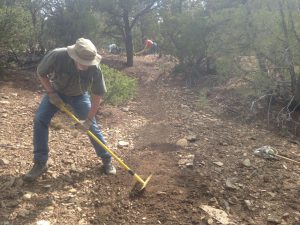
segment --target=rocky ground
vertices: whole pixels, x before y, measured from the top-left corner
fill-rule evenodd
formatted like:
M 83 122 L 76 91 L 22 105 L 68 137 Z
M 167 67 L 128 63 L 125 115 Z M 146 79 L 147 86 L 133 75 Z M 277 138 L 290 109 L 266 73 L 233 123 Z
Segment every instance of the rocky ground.
M 184 87 L 169 74 L 172 63 L 163 58 L 149 56 L 136 58 L 135 67 L 125 68 L 119 56 L 105 56 L 104 62 L 139 80 L 139 90 L 136 98 L 126 105 L 118 107 L 102 106 L 97 116 L 98 121 L 101 125 L 109 147 L 114 151 L 138 174 L 144 178 L 154 174 L 143 194 L 132 191 L 135 182 L 126 171 L 116 163 L 118 174 L 113 177 L 104 175 L 101 169 L 101 164 L 94 153 L 87 137 L 73 129 L 72 122 L 64 113 L 58 113 L 51 124 L 50 135 L 50 170 L 35 183 L 24 183 L 22 177 L 32 165 L 32 120 L 43 93 L 32 72 L 24 71 L 4 71 L 0 78 L 0 225 L 41 224 L 92 224 L 111 225 L 128 224 L 132 225 L 151 224 L 181 225 L 200 224 L 245 224 L 259 225 L 272 224 L 293 225 L 300 224 L 300 188 L 299 143 L 296 137 L 291 138 L 278 135 L 274 130 L 268 130 L 256 123 L 246 123 L 225 113 L 226 109 L 216 104 L 203 103 L 193 91 Z M 254 150 L 268 145 L 282 155 L 296 161 L 281 159 L 267 159 L 254 155 Z

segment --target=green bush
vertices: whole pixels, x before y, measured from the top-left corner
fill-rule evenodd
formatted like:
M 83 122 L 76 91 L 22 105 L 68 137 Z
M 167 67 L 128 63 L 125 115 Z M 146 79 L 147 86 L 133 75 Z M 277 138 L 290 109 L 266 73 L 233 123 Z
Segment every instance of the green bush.
M 107 93 L 104 97 L 104 101 L 107 103 L 114 105 L 120 105 L 125 103 L 130 100 L 135 96 L 137 87 L 137 83 L 136 79 L 132 78 L 129 77 L 123 74 L 119 71 L 115 69 L 113 69 L 105 65 L 101 65 L 101 68 L 104 75 L 107 89 Z
M 195 80 L 201 76 L 207 74 L 206 68 L 206 64 L 203 63 L 208 56 L 208 45 L 209 47 L 208 38 L 211 31 L 209 28 L 209 19 L 205 15 L 203 9 L 196 9 L 181 13 L 175 16 L 167 16 L 161 25 L 161 29 L 163 37 L 162 45 L 164 46 L 164 52 L 171 55 L 176 57 L 179 61 L 179 63 L 176 67 L 174 72 L 179 73 L 183 75 L 188 79 Z

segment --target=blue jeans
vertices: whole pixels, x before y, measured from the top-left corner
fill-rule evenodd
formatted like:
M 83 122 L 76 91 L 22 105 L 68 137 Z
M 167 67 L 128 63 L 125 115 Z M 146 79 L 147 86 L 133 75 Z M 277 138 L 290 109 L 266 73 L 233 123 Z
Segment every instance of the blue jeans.
M 59 110 L 57 107 L 50 103 L 48 95 L 45 95 L 43 98 L 34 118 L 33 144 L 34 144 L 34 161 L 46 162 L 48 159 L 48 154 L 49 150 L 48 146 L 49 124 L 55 113 Z M 83 120 L 86 119 L 91 106 L 90 96 L 86 93 L 78 96 L 66 96 L 62 94 L 58 93 L 58 94 L 66 104 L 69 104 L 73 109 L 75 113 L 79 120 Z M 106 151 L 96 142 L 90 137 L 91 142 L 95 149 L 97 155 L 106 161 L 111 159 L 111 155 Z M 96 122 L 95 118 L 93 118 L 93 123 L 90 130 L 102 143 L 106 144 L 105 140 Z

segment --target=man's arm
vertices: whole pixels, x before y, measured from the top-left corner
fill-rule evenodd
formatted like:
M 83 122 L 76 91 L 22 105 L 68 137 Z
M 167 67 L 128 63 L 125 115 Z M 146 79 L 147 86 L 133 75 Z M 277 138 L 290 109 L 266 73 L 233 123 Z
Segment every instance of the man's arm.
M 90 119 L 90 120 L 94 118 L 98 110 L 101 100 L 101 96 L 97 95 L 92 95 L 91 98 L 91 108 L 89 112 L 88 113 L 88 119 Z
M 42 85 L 48 94 L 49 93 L 53 93 L 54 91 L 53 87 L 52 86 L 48 77 L 49 76 L 42 76 L 38 75 L 38 77 Z
M 83 121 L 81 121 L 74 126 L 79 130 L 80 130 L 85 133 L 89 130 L 93 122 L 92 120 L 95 116 L 99 107 L 101 100 L 101 96 L 99 95 L 92 95 L 91 100 L 91 108 L 86 119 Z
M 61 98 L 55 91 L 52 86 L 48 77 L 49 76 L 42 76 L 38 75 L 40 81 L 42 85 L 46 91 L 47 95 L 49 96 L 49 100 L 51 104 L 55 105 L 57 108 L 61 109 L 65 104 L 63 100 Z

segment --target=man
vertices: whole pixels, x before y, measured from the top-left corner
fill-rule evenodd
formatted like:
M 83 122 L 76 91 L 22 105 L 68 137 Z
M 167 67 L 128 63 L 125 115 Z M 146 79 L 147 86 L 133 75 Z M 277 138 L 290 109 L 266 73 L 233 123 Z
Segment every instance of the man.
M 46 92 L 36 113 L 34 120 L 33 142 L 34 146 L 34 164 L 32 168 L 24 177 L 24 181 L 34 181 L 43 173 L 47 170 L 48 150 L 48 140 L 49 124 L 52 118 L 62 105 L 69 104 L 73 109 L 77 116 L 82 122 L 75 127 L 85 133 L 89 130 L 94 134 L 106 145 L 104 138 L 96 122 L 95 117 L 97 111 L 101 100 L 101 96 L 106 92 L 105 82 L 99 65 L 101 57 L 97 52 L 96 47 L 89 39 L 79 38 L 74 45 L 63 48 L 58 48 L 53 50 L 46 55 L 38 66 L 37 73 L 39 79 Z M 91 138 L 90 139 L 95 149 L 96 153 L 102 160 L 105 174 L 116 174 L 116 170 L 112 163 L 111 155 L 101 147 Z M 88 89 L 91 93 L 91 99 L 88 93 Z
M 144 40 L 145 45 L 143 49 L 144 50 L 142 50 L 139 52 L 135 53 L 135 55 L 150 54 L 155 53 L 156 46 L 158 46 L 157 43 L 149 39 L 144 38 L 143 40 Z
M 143 50 L 144 53 L 145 51 L 146 55 L 148 53 L 152 53 L 150 51 L 153 45 L 153 41 L 149 39 L 146 39 L 145 42 L 145 46 Z
M 158 54 L 159 50 L 159 47 L 157 42 L 155 41 L 153 41 L 153 43 L 151 47 L 151 53 L 154 54 Z

